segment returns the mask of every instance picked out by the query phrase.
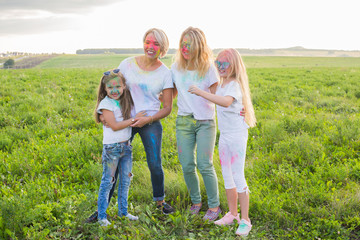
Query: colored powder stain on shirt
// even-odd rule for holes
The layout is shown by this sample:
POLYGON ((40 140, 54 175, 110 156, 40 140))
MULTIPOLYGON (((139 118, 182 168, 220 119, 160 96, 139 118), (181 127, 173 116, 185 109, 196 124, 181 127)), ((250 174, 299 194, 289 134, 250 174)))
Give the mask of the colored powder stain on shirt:
POLYGON ((149 85, 143 84, 138 84, 139 87, 145 92, 149 91, 148 86, 149 85))
POLYGON ((116 99, 111 99, 116 106, 120 108, 120 101, 114 100, 116 99))
POLYGON ((238 160, 238 155, 236 154, 232 156, 231 159, 231 163, 232 165, 235 161, 236 163, 237 158, 238 160))

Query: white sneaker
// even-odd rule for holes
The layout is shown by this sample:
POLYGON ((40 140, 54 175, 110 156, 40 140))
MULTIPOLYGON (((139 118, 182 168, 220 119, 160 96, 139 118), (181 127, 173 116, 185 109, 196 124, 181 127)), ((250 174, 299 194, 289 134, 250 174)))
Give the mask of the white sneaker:
POLYGON ((135 221, 139 219, 138 216, 131 215, 129 212, 125 217, 129 219, 130 220, 135 221))
POLYGON ((244 219, 241 219, 239 226, 236 232, 237 235, 243 236, 247 236, 250 231, 252 227, 251 223, 248 221, 244 219))
POLYGON ((111 225, 111 224, 107 219, 103 219, 98 221, 100 225, 101 226, 105 227, 109 225, 111 225))

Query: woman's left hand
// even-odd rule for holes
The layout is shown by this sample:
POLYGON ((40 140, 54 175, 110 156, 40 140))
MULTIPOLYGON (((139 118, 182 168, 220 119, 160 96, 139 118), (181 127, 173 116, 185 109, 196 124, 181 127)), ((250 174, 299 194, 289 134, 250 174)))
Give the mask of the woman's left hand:
POLYGON ((154 119, 150 116, 145 116, 143 117, 138 117, 134 118, 134 123, 131 125, 129 126, 134 127, 142 127, 147 124, 152 122, 152 119, 154 119))
POLYGON ((245 116, 246 112, 244 107, 243 109, 242 107, 242 110, 240 112, 240 116, 246 117, 245 116))

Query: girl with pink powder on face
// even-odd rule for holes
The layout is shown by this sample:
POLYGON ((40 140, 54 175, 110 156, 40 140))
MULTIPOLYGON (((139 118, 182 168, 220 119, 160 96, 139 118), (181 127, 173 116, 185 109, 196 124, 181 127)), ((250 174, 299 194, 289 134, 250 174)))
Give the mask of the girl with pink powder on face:
POLYGON ((248 215, 249 209, 249 189, 244 174, 246 150, 248 135, 248 128, 256 126, 256 120, 250 94, 248 79, 245 66, 239 53, 234 49, 227 49, 220 52, 217 57, 215 62, 220 76, 220 82, 215 94, 204 91, 194 85, 190 86, 188 91, 193 94, 200 96, 216 104, 217 108, 218 127, 220 131, 219 148, 219 154, 224 182, 229 208, 229 212, 222 218, 214 223, 218 225, 230 225, 236 219, 239 224, 236 234, 246 236, 250 231, 252 226, 248 215), (244 117, 239 114, 244 106, 246 110, 244 117), (241 220, 237 208, 238 199, 240 204, 241 220))

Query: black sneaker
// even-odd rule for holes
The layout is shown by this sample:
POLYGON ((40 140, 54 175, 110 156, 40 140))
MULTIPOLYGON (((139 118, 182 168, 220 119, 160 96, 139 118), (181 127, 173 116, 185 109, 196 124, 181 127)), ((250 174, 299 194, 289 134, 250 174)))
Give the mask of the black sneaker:
POLYGON ((162 213, 166 215, 174 213, 174 209, 168 204, 165 202, 164 201, 161 205, 157 205, 157 208, 160 210, 162 210, 162 213))
POLYGON ((85 223, 93 223, 97 222, 98 218, 98 211, 95 211, 90 217, 85 220, 85 223))

